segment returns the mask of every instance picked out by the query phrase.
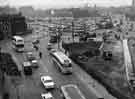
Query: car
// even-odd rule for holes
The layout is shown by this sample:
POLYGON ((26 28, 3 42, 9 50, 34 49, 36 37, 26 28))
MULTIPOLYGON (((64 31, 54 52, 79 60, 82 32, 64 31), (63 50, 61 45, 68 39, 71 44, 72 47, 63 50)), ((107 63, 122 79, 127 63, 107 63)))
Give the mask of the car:
POLYGON ((31 66, 31 62, 29 61, 25 61, 24 63, 23 61, 23 66, 26 67, 30 66, 29 67, 31 66))
POLYGON ((53 49, 52 48, 53 43, 52 45, 52 43, 48 43, 47 48, 49 50, 53 49))
POLYGON ((42 93, 41 95, 42 99, 54 99, 53 95, 49 92, 47 93, 42 93))
POLYGON ((38 62, 38 60, 32 60, 31 63, 32 67, 38 68, 39 67, 38 62))
POLYGON ((31 61, 36 59, 33 53, 31 52, 27 52, 26 55, 27 60, 31 61))
POLYGON ((47 89, 51 89, 55 88, 55 84, 52 77, 50 76, 41 76, 41 81, 45 87, 47 89))

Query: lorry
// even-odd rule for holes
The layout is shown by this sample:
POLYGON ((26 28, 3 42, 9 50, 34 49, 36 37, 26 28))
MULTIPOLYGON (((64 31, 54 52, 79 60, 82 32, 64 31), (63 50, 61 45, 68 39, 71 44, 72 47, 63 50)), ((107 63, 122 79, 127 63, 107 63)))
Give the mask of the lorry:
POLYGON ((29 62, 23 62, 23 70, 25 75, 32 75, 32 70, 31 63, 29 62))

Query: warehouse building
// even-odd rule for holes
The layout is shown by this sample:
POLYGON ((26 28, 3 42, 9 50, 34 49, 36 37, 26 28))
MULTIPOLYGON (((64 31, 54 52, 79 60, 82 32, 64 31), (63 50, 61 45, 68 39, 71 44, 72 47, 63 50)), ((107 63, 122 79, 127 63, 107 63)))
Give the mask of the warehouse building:
POLYGON ((20 35, 24 34, 28 32, 27 25, 25 19, 25 17, 20 14, 8 15, 3 14, 1 15, 0 16, 0 39, 8 38, 14 35, 20 35))

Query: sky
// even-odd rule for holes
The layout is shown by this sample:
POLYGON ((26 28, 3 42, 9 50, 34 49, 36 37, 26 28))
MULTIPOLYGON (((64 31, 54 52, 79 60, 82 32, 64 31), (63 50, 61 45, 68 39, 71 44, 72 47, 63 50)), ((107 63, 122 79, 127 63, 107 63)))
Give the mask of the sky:
POLYGON ((76 7, 81 6, 87 3, 89 3, 90 6, 94 6, 96 4, 98 6, 103 6, 107 7, 114 6, 126 6, 131 5, 132 1, 133 0, 0 0, 0 5, 4 5, 17 6, 17 7, 22 6, 28 6, 30 5, 36 8, 44 8, 42 9, 49 8, 61 8, 66 7, 64 8, 71 7, 76 7))

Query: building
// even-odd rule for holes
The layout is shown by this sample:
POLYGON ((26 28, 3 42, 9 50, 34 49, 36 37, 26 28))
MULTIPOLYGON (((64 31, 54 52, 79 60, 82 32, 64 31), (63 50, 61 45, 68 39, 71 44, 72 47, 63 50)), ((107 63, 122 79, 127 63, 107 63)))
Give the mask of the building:
POLYGON ((20 14, 15 14, 11 15, 7 14, 4 14, 0 15, 0 37, 1 39, 10 37, 14 35, 18 35, 27 33, 27 29, 28 31, 27 26, 25 19, 25 17, 20 14))

